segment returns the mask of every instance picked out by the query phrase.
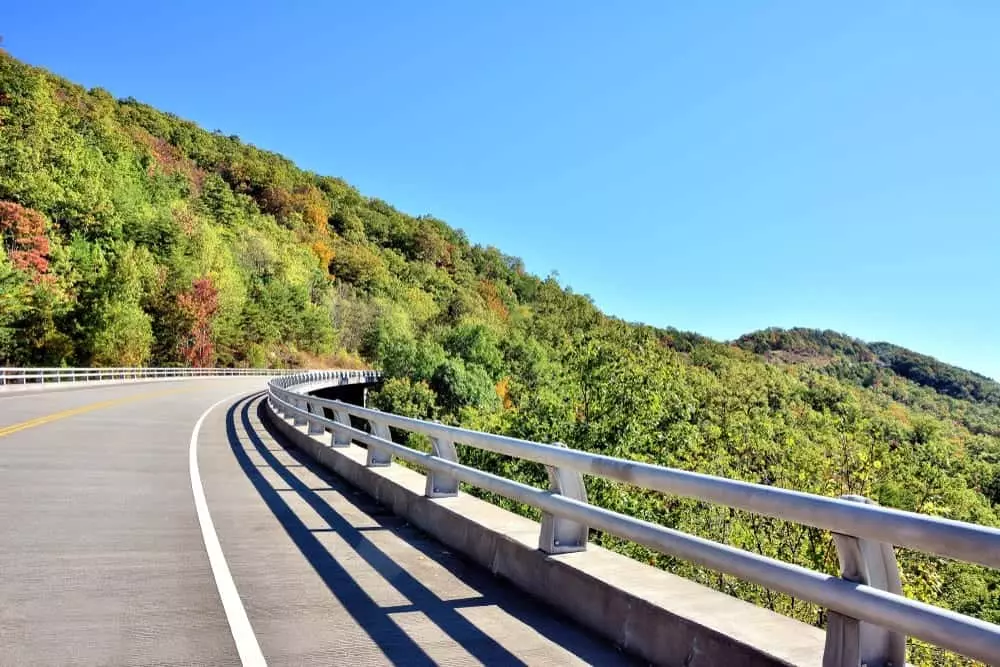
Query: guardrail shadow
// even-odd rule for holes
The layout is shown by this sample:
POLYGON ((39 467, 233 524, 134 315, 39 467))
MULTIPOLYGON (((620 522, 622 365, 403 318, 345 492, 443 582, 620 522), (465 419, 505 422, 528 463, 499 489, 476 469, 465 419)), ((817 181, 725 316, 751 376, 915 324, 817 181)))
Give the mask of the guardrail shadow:
POLYGON ((292 447, 285 447, 282 439, 263 418, 264 402, 257 396, 232 405, 227 413, 226 425, 229 444, 242 470, 281 525, 342 606, 394 664, 437 664, 391 615, 417 611, 482 664, 525 665, 524 661, 459 611, 465 608, 495 606, 585 662, 607 664, 611 656, 617 665, 631 660, 602 642, 588 638, 584 631, 483 569, 449 553, 440 545, 292 447), (374 531, 388 530, 477 594, 460 599, 444 599, 384 551, 369 535, 374 531), (404 605, 381 606, 316 535, 323 532, 334 532, 380 576, 379 585, 393 588, 410 602, 404 605), (319 493, 328 491, 338 492, 337 502, 345 501, 371 518, 375 526, 355 526, 319 493), (310 530, 284 497, 291 491, 328 524, 326 528, 310 530), (263 473, 269 467, 289 489, 277 489, 263 473), (324 487, 311 486, 299 477, 303 470, 323 481, 324 487), (286 454, 296 463, 282 463, 277 452, 286 454), (257 453, 265 465, 252 461, 248 451, 257 453), (236 420, 237 410, 244 435, 239 435, 236 420), (251 406, 257 404, 257 409, 251 418, 251 406))

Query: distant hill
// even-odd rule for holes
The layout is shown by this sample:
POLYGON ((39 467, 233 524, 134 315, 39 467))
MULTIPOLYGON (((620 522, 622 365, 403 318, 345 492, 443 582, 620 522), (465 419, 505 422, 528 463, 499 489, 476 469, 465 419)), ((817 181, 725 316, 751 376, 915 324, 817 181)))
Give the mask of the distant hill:
POLYGON ((886 368, 901 377, 950 397, 1000 407, 1000 383, 980 374, 944 363, 932 357, 886 342, 868 343, 833 331, 802 328, 783 329, 770 328, 741 336, 735 343, 741 348, 763 356, 770 361, 809 363, 823 365, 839 361, 870 365, 874 368, 886 368))

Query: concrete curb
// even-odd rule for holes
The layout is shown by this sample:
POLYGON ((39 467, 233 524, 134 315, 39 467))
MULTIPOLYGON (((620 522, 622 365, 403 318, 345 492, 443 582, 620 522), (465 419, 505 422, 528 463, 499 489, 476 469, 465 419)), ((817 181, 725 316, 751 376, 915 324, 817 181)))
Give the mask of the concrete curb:
POLYGON ((800 667, 818 667, 822 662, 825 633, 818 629, 591 544, 586 552, 549 556, 538 550, 539 524, 461 492, 457 497, 432 499, 424 496, 425 476, 404 466, 366 467, 366 449, 356 445, 334 448, 329 445, 330 434, 313 437, 273 412, 265 399, 264 418, 300 450, 438 540, 626 650, 652 663, 682 667, 750 667, 780 665, 800 667))

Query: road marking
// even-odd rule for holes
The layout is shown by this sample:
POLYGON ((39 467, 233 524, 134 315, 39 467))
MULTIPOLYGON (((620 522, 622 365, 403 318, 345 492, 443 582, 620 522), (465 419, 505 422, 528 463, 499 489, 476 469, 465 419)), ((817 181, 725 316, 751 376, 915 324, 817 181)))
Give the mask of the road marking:
POLYGON ((246 392, 240 392, 216 402, 205 411, 196 422, 191 436, 189 452, 189 467, 196 510, 213 575, 242 664, 246 667, 266 667, 266 662, 243 605, 222 550, 208 507, 200 474, 197 458, 197 445, 201 426, 209 414, 218 406, 237 397, 246 395, 246 392))
POLYGON ((103 408, 112 407, 151 398, 190 391, 191 387, 180 389, 175 389, 157 392, 153 392, 100 402, 90 404, 67 410, 39 417, 4 427, 0 427, 0 437, 6 436, 19 431, 103 408))
MULTIPOLYGON (((179 377, 175 378, 167 378, 132 380, 119 381, 113 382, 104 380, 99 383, 87 381, 56 383, 50 383, 34 385, 27 389, 6 389, 5 385, 0 384, 0 401, 7 401, 11 400, 37 398, 41 395, 57 395, 94 389, 134 386, 145 388, 150 385, 158 385, 167 382, 174 382, 195 379, 199 379, 194 377, 179 377)), ((6 387, 15 387, 20 386, 11 384, 6 387)))

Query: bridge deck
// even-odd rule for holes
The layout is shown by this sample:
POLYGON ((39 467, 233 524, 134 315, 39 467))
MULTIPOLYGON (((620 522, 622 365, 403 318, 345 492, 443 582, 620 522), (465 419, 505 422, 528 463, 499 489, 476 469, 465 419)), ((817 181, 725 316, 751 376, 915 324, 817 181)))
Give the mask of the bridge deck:
POLYGON ((239 658, 205 549, 193 500, 187 452, 194 422, 211 403, 240 391, 245 397, 226 400, 207 415, 196 446, 201 478, 219 541, 260 649, 270 664, 621 664, 627 658, 489 574, 453 555, 436 542, 382 510, 377 504, 279 444, 258 419, 259 398, 246 396, 263 385, 261 379, 235 378, 99 388, 34 396, 0 397, 0 665, 239 664, 239 658))

